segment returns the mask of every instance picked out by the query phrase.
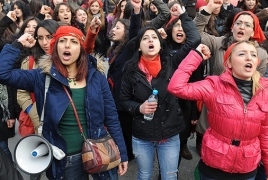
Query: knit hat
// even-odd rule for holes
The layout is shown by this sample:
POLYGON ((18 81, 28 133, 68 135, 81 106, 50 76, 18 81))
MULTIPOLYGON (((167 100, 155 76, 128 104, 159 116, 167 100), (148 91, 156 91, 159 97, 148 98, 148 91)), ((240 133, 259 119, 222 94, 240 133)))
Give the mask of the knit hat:
POLYGON ((249 11, 243 11, 237 14, 236 15, 234 18, 231 29, 233 29, 234 23, 243 12, 243 14, 245 13, 249 15, 253 18, 254 22, 254 34, 252 38, 258 42, 259 43, 260 43, 266 39, 262 30, 260 26, 258 17, 256 15, 249 11))
POLYGON ((55 43, 60 37, 65 36, 72 36, 78 39, 81 45, 84 46, 84 38, 85 40, 83 33, 78 29, 72 26, 60 26, 57 30, 55 34, 52 35, 53 37, 50 43, 50 53, 51 53, 54 47, 55 43))
POLYGON ((91 6, 93 2, 98 2, 101 9, 103 6, 103 2, 100 0, 89 0, 88 5, 91 6))

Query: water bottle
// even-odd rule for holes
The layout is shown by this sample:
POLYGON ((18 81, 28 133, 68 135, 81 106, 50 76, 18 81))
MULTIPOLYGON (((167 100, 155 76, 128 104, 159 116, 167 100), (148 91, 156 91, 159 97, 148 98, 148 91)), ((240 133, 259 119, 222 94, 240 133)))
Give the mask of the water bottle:
MULTIPOLYGON (((158 90, 153 90, 153 91, 149 98, 148 97, 148 102, 158 102, 158 96, 157 98, 158 90)), ((154 113, 150 113, 152 114, 144 114, 144 119, 150 121, 153 119, 154 113)))

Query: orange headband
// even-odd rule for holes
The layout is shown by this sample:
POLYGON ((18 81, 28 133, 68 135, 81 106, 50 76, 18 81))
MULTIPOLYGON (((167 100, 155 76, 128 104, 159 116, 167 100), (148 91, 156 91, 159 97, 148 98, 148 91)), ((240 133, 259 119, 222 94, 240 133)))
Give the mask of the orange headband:
POLYGON ((84 48, 84 36, 82 32, 78 29, 72 26, 60 26, 57 30, 55 34, 52 35, 53 37, 50 43, 50 52, 51 54, 54 47, 55 43, 60 37, 65 36, 72 36, 76 38, 80 41, 80 43, 84 48))

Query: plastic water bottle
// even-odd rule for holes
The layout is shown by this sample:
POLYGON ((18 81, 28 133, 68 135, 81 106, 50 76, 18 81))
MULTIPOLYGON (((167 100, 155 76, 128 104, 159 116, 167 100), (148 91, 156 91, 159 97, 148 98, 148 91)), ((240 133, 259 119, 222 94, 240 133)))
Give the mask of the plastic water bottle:
MULTIPOLYGON (((158 102, 158 96, 157 98, 158 90, 153 90, 152 95, 150 95, 149 99, 148 97, 148 102, 158 102)), ((144 114, 144 119, 150 121, 153 119, 154 113, 150 113, 152 114, 144 114)))

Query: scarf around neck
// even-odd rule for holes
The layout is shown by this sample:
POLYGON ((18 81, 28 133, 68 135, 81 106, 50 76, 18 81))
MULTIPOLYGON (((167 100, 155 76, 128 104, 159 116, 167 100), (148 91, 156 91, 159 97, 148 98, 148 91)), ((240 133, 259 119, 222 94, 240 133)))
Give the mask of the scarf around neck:
POLYGON ((143 56, 140 57, 140 60, 138 65, 142 72, 143 71, 146 75, 146 77, 150 82, 151 80, 150 76, 154 77, 155 79, 161 69, 160 55, 159 55, 154 58, 156 59, 150 60, 145 59, 145 57, 143 56))

